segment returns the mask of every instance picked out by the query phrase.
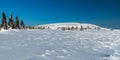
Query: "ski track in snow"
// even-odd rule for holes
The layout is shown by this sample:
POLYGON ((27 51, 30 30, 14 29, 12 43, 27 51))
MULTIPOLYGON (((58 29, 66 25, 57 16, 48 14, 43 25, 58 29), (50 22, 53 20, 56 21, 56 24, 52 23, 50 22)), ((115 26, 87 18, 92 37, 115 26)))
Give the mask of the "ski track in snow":
POLYGON ((95 30, 85 31, 70 31, 52 30, 23 30, 19 31, 19 30, 14 31, 10 30, 12 31, 0 31, 0 60, 120 60, 120 32, 119 30, 111 31, 99 31, 95 30))

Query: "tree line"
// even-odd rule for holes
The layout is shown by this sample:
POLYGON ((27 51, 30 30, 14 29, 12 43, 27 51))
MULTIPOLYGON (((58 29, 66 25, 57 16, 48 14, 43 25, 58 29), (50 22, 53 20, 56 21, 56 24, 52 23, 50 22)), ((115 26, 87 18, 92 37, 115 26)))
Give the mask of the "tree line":
POLYGON ((12 13, 11 13, 9 18, 8 19, 8 23, 7 20, 6 16, 4 12, 2 12, 2 17, 1 22, 0 29, 6 29, 4 30, 11 29, 25 29, 25 25, 22 19, 20 22, 18 16, 15 17, 15 21, 14 21, 12 13))
MULTIPOLYGON (((76 26, 68 27, 59 27, 56 29, 65 30, 80 30, 81 31, 93 29, 89 27, 90 26, 84 27, 81 25, 80 27, 76 26)), ((96 28, 92 28, 95 30, 100 30, 100 27, 94 27, 96 28)))

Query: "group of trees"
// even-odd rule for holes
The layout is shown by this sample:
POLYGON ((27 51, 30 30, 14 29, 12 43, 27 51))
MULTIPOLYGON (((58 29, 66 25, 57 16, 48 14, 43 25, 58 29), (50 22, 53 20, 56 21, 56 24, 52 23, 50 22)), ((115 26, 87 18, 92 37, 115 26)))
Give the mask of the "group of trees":
POLYGON ((83 31, 84 29, 81 25, 81 28, 76 27, 78 26, 74 27, 73 26, 71 27, 59 27, 56 29, 65 30, 79 30, 83 31))
POLYGON ((14 21, 12 13, 11 12, 9 19, 8 17, 8 22, 7 24, 7 19, 5 14, 6 13, 2 12, 2 23, 1 21, 0 29, 2 29, 2 28, 7 30, 7 29, 11 28, 12 29, 24 29, 25 27, 23 20, 22 20, 19 22, 18 16, 16 16, 15 21, 14 21))
POLYGON ((50 27, 48 26, 42 26, 38 27, 32 26, 26 26, 26 29, 40 29, 41 30, 50 29, 50 27))
POLYGON ((65 30, 80 30, 81 31, 93 29, 98 30, 100 30, 100 27, 90 28, 89 26, 87 27, 83 27, 81 24, 81 27, 74 26, 70 27, 59 27, 56 29, 65 30))

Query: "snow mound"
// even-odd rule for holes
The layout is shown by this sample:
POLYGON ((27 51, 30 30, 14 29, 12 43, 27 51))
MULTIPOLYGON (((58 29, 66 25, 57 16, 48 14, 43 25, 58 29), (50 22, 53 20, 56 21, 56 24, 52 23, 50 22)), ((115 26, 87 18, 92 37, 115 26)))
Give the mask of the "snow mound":
POLYGON ((90 29, 96 29, 97 28, 102 29, 106 29, 99 26, 92 24, 84 23, 80 24, 82 23, 55 23, 53 24, 47 24, 35 26, 37 27, 35 28, 39 27, 43 27, 48 28, 49 27, 51 29, 56 29, 64 27, 68 28, 69 26, 69 28, 73 27, 76 28, 76 27, 80 29, 81 27, 85 29, 89 28, 90 29))

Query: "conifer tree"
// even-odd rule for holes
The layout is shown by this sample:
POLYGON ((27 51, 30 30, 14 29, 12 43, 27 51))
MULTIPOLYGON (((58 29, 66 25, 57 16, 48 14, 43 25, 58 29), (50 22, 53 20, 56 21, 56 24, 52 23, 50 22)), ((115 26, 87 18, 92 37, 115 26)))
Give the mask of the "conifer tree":
POLYGON ((6 16, 4 12, 2 12, 2 21, 1 28, 7 29, 7 27, 6 16))
POLYGON ((14 24, 14 27, 15 29, 19 29, 19 21, 18 16, 16 16, 16 20, 14 24))
POLYGON ((25 27, 23 20, 21 20, 20 25, 20 29, 24 29, 25 27))
POLYGON ((8 21, 8 26, 9 28, 13 28, 13 23, 12 14, 10 14, 9 23, 8 21))
POLYGON ((74 30, 74 27, 72 25, 71 30, 74 30))
POLYGON ((82 25, 81 26, 80 30, 83 31, 84 29, 82 25))
POLYGON ((79 28, 76 26, 75 30, 77 30, 79 28))

